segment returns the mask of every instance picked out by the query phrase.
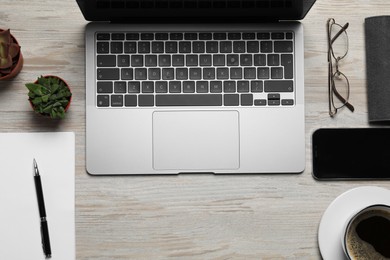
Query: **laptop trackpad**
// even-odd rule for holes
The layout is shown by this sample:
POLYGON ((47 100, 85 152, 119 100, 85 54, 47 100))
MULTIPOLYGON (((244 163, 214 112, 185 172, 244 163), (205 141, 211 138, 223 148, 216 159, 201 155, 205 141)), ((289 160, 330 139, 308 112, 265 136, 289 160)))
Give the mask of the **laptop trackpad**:
POLYGON ((232 170, 239 168, 239 111, 165 111, 163 112, 153 112, 153 166, 155 170, 192 171, 232 170))

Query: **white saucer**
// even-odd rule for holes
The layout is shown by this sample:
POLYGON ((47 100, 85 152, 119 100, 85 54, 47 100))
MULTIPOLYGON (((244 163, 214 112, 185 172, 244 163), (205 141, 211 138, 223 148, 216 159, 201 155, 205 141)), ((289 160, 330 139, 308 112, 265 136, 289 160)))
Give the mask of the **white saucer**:
POLYGON ((383 204, 390 205, 390 190, 383 188, 371 186, 364 186, 349 190, 337 197, 327 208, 323 215, 319 226, 318 235, 318 241, 321 254, 324 260, 341 260, 346 259, 341 244, 341 233, 345 222, 352 213, 373 204, 383 204))

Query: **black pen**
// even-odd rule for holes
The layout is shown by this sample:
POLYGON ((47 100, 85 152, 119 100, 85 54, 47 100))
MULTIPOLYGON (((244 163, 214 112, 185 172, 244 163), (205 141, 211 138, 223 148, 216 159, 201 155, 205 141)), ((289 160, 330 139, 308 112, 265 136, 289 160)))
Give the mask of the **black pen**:
POLYGON ((41 179, 39 173, 38 167, 35 159, 33 159, 33 167, 34 179, 37 197, 39 210, 40 219, 41 227, 41 234, 43 251, 47 259, 51 257, 51 249, 49 236, 48 223, 47 223, 45 207, 44 199, 43 195, 41 179))

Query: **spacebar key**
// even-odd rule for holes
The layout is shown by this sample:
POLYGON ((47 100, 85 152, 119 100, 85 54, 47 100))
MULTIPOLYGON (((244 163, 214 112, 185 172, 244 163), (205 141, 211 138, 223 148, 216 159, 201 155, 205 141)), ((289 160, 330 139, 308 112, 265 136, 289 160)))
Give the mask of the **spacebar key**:
POLYGON ((175 95, 165 94, 163 95, 156 95, 156 106, 222 106, 222 94, 183 94, 175 95))

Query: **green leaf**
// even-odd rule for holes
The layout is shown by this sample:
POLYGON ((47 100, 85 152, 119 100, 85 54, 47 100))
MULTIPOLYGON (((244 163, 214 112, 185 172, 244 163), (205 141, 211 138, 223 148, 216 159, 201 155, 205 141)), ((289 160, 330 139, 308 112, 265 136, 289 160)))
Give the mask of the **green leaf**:
POLYGON ((37 97, 33 99, 32 102, 34 106, 36 106, 42 103, 42 98, 41 97, 37 97))
POLYGON ((51 94, 47 94, 47 95, 42 96, 42 102, 47 103, 49 99, 50 95, 51 94))

